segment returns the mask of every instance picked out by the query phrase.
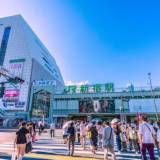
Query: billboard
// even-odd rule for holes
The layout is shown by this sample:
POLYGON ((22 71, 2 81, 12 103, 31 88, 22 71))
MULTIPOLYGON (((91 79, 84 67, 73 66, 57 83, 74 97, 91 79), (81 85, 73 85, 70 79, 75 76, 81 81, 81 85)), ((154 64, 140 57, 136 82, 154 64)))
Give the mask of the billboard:
POLYGON ((82 113, 111 113, 115 111, 115 105, 114 100, 101 99, 99 100, 80 100, 79 103, 79 112, 82 113))
MULTIPOLYGON (((15 84, 7 83, 6 85, 5 83, 5 88, 3 98, 0 99, 0 105, 3 109, 8 110, 24 110, 27 103, 27 99, 25 98, 24 100, 24 95, 22 100, 21 95, 22 95, 21 92, 22 84, 15 84)), ((5 73, 6 75, 9 72, 10 75, 16 76, 20 78, 24 77, 23 76, 24 67, 25 59, 13 59, 15 60, 10 60, 10 63, 5 67, 7 68, 5 73)), ((4 80, 2 79, 2 81, 6 81, 4 80)))

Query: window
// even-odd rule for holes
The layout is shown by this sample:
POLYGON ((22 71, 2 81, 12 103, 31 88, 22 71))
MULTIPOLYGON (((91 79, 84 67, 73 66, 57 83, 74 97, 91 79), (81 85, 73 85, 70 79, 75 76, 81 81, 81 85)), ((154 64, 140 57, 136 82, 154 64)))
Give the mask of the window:
POLYGON ((1 44, 0 51, 0 64, 2 67, 4 60, 6 51, 9 37, 10 33, 11 27, 6 27, 4 31, 4 32, 1 44))

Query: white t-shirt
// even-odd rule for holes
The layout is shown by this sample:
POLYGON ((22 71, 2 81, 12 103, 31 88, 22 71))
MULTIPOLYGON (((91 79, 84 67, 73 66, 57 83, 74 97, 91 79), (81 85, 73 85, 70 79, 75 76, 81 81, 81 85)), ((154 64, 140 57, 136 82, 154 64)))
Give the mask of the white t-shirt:
POLYGON ((158 129, 157 132, 157 140, 160 144, 160 129, 158 129))
POLYGON ((153 126, 145 122, 143 122, 143 123, 139 125, 139 134, 142 135, 142 143, 154 143, 154 140, 152 135, 155 135, 156 134, 154 130, 153 126))
POLYGON ((50 125, 50 129, 53 130, 55 129, 55 124, 53 123, 51 124, 50 125))
POLYGON ((103 126, 99 125, 97 125, 98 134, 101 134, 102 136, 103 132, 103 126))
POLYGON ((64 124, 62 130, 63 128, 63 135, 68 135, 67 130, 68 132, 68 124, 66 124, 68 123, 64 124))

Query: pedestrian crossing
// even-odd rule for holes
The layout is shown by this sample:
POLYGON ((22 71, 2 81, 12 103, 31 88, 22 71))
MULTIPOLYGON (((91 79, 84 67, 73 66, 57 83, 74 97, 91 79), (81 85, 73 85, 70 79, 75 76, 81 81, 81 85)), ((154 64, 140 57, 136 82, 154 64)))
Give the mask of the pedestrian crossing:
MULTIPOLYGON (((90 148, 88 140, 85 151, 80 145, 76 143, 75 147, 75 151, 74 155, 75 155, 74 159, 72 158, 74 157, 70 157, 66 156, 68 155, 67 145, 63 143, 62 134, 60 130, 58 130, 55 135, 57 135, 53 138, 50 138, 49 133, 44 133, 40 136, 37 136, 37 140, 38 139, 34 144, 33 142, 33 149, 31 154, 27 154, 24 160, 28 160, 33 159, 38 160, 42 159, 43 160, 50 160, 48 159, 57 160, 76 160, 76 157, 81 157, 81 159, 79 158, 78 160, 84 159, 87 158, 90 160, 98 159, 97 160, 103 159, 103 153, 102 149, 98 149, 96 152, 96 156, 92 154, 90 148), (37 158, 40 156, 42 158, 37 158)), ((0 144, 0 160, 5 160, 3 159, 9 160, 11 155, 12 154, 14 150, 13 146, 13 142, 9 142, 11 143, 6 143, 0 144)), ((140 154, 136 154, 133 152, 123 152, 119 153, 117 150, 116 143, 115 145, 115 151, 117 159, 118 160, 139 160, 141 159, 141 155, 140 154)), ((155 150, 156 155, 158 159, 158 156, 157 151, 155 150)))

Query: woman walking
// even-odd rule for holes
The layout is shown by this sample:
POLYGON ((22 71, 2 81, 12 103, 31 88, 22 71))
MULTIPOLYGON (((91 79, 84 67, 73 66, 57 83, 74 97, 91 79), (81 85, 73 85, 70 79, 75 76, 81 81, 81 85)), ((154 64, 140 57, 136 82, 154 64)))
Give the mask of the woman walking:
POLYGON ((86 140, 86 134, 87 136, 86 129, 86 125, 85 121, 82 121, 80 125, 80 132, 81 140, 81 144, 84 150, 85 150, 86 140))
POLYGON ((29 133, 29 132, 26 128, 26 122, 22 122, 20 129, 16 132, 16 136, 14 145, 15 144, 16 144, 17 150, 17 160, 22 160, 25 153, 26 145, 29 139, 30 134, 29 133))

